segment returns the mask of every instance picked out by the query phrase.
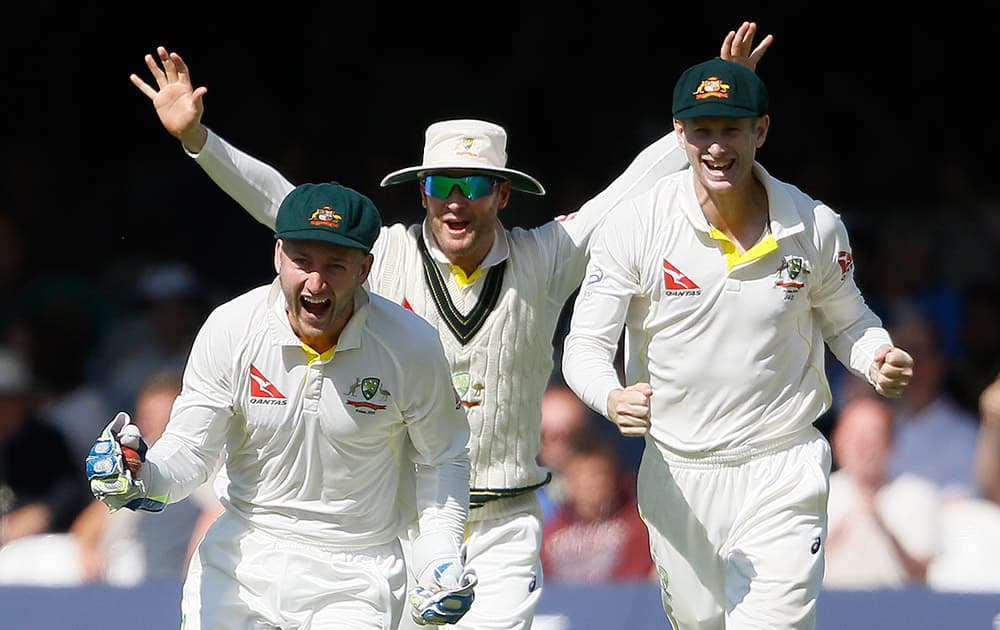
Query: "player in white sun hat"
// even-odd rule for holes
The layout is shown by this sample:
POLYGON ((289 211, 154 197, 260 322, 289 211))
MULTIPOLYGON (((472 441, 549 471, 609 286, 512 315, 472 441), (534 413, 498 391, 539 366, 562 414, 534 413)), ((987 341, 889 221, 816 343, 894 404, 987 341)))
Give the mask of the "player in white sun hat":
MULTIPOLYGON (((542 525, 540 502, 534 491, 548 481, 548 474, 536 461, 540 443, 541 400, 554 368, 552 343, 566 301, 583 280, 586 244, 614 204, 647 190, 659 179, 688 165, 672 132, 643 150, 617 179, 578 210, 532 229, 505 228, 498 213, 513 199, 512 190, 541 196, 546 191, 536 178, 507 166, 507 134, 503 127, 485 120, 447 120, 427 127, 422 163, 388 174, 381 185, 413 182, 427 215, 421 224, 384 226, 373 248, 374 259, 368 287, 428 319, 440 335, 471 430, 470 453, 472 462, 469 524, 466 537, 468 564, 479 576, 474 607, 455 627, 473 630, 524 630, 530 628, 543 586, 540 556, 542 525)), ((209 176, 257 220, 273 228, 276 209, 293 184, 270 166, 236 149, 202 124, 204 87, 193 88, 188 68, 180 56, 161 47, 145 61, 158 87, 154 88, 132 74, 132 82, 150 98, 164 127, 176 138, 209 176)), ((771 41, 770 35, 753 48, 756 24, 746 23, 724 38, 721 55, 754 68, 771 41)))

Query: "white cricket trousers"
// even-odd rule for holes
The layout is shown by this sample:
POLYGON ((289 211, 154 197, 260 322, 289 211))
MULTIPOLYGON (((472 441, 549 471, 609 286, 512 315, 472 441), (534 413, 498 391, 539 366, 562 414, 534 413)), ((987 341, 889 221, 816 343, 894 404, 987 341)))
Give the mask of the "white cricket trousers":
POLYGON ((191 562, 183 588, 181 630, 396 630, 403 612, 406 570, 399 541, 355 551, 334 550, 285 539, 252 527, 242 518, 227 512, 219 517, 206 534, 191 562))
POLYGON ((650 531, 650 549, 660 577, 662 605, 673 630, 812 630, 815 626, 815 609, 823 578, 831 452, 826 438, 812 426, 794 435, 755 447, 708 454, 700 457, 685 457, 658 447, 647 439, 638 477, 639 510, 650 531))

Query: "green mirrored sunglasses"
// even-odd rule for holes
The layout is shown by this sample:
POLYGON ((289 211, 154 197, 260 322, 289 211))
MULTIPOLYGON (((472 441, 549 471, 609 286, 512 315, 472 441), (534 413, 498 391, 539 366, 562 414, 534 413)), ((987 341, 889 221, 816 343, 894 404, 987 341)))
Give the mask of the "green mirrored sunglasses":
POLYGON ((423 181, 423 189, 426 194, 440 199, 447 199, 456 185, 463 195, 470 200, 473 200, 490 195, 496 180, 492 177, 485 175, 471 175, 463 177, 450 177, 442 175, 427 175, 423 181))

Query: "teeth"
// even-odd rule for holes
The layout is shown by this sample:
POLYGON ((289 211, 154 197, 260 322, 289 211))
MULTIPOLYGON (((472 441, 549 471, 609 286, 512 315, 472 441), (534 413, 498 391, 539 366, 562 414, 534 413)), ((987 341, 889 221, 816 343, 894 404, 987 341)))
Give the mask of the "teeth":
POLYGON ((306 302, 313 304, 321 304, 327 301, 326 299, 321 299, 309 296, 302 296, 302 299, 306 302))

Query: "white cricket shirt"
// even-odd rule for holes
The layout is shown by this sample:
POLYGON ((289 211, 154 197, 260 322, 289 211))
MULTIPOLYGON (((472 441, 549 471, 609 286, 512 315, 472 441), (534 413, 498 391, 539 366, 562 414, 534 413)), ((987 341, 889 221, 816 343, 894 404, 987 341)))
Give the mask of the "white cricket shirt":
POLYGON ((839 215, 794 187, 776 180, 756 163, 753 170, 768 191, 771 235, 742 256, 707 221, 695 196, 692 170, 663 178, 651 191, 617 205, 593 240, 586 275, 574 307, 571 328, 564 345, 563 371, 568 384, 594 409, 605 415, 609 391, 623 386, 612 364, 623 327, 626 331, 626 383, 645 382, 652 384, 650 437, 660 446, 687 454, 757 444, 805 429, 830 406, 831 396, 824 369, 824 339, 837 358, 864 379, 879 345, 892 343, 877 316, 867 307, 854 281, 852 256, 847 234, 839 215))
POLYGON ((166 431, 150 450, 141 475, 153 496, 169 493, 171 503, 184 497, 213 474, 220 451, 226 451, 223 503, 252 524, 283 538, 296 539, 330 548, 355 549, 394 541, 419 510, 421 532, 444 531, 456 542, 463 538, 468 506, 468 425, 457 403, 444 353, 435 330, 420 318, 393 303, 359 289, 355 296, 355 311, 333 349, 321 355, 308 351, 292 330, 285 312, 285 300, 277 279, 271 285, 258 287, 214 309, 197 336, 184 374, 183 389, 173 407, 166 431), (417 496, 412 497, 412 483, 400 485, 402 467, 412 470, 416 463, 417 496))
MULTIPOLYGON (((471 429, 472 498, 505 496, 543 483, 547 472, 535 462, 540 444, 541 400, 553 371, 553 339, 566 301, 579 285, 585 268, 587 243, 614 204, 647 190, 664 175, 686 168, 687 160, 672 132, 646 147, 620 176, 578 211, 531 229, 498 229, 494 245, 481 266, 483 273, 460 283, 447 259, 421 224, 384 226, 373 249, 374 263, 367 284, 374 292, 411 309, 432 323, 439 333, 451 366, 453 382, 465 408, 471 429), (502 263, 505 267, 494 308, 477 312, 477 304, 490 285, 489 271, 502 263), (443 292, 435 296, 426 280, 424 259, 418 250, 422 241, 439 273, 443 292), (453 320, 465 323, 457 334, 440 312, 451 311, 453 320), (471 327, 481 318, 480 328, 471 327)), ((210 177, 257 220, 273 229, 279 203, 294 186, 273 168, 244 153, 211 132, 201 153, 191 154, 210 177)), ((470 520, 484 517, 485 510, 473 510, 470 520)))

